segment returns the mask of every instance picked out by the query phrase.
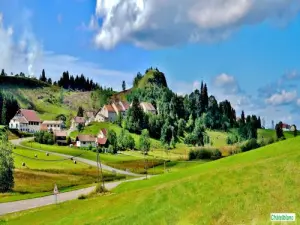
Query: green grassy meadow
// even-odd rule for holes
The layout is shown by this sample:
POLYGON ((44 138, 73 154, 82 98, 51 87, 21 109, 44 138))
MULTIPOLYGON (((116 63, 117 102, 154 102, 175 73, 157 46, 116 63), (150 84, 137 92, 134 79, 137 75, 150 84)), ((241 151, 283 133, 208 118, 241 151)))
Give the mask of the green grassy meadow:
MULTIPOLYGON (((5 202, 38 197, 51 194, 55 183, 57 184, 59 189, 63 191, 68 191, 80 188, 94 184, 97 180, 98 176, 98 172, 97 168, 78 162, 75 164, 70 160, 65 160, 61 157, 52 155, 46 156, 47 154, 36 151, 25 149, 26 148, 17 147, 13 152, 14 163, 15 167, 14 174, 15 185, 12 192, 0 194, 0 202, 5 202), (25 166, 21 166, 24 161, 25 166), (38 158, 34 158, 36 154, 38 158), (54 160, 60 160, 58 161, 52 161, 54 160)), ((125 178, 125 176, 119 175, 116 176, 111 173, 104 171, 103 173, 105 181, 110 181, 125 178)))
POLYGON ((207 163, 191 167, 177 172, 164 174, 147 180, 125 183, 119 186, 114 190, 112 195, 83 200, 76 200, 60 204, 8 215, 0 218, 10 224, 133 224, 220 224, 224 225, 239 224, 270 224, 270 212, 293 212, 300 216, 299 208, 300 204, 298 200, 300 196, 298 189, 300 182, 300 153, 298 147, 300 143, 300 137, 279 142, 254 150, 207 163))

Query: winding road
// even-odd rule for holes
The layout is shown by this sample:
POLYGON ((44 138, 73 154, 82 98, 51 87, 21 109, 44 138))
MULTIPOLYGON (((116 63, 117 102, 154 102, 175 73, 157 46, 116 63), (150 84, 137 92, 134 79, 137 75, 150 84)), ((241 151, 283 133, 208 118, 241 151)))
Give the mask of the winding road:
MULTIPOLYGON (((54 195, 30 199, 11 202, 4 203, 0 203, 0 216, 10 213, 31 209, 48 205, 55 204, 55 200, 54 195)), ((116 169, 112 167, 102 164, 102 169, 113 172, 114 171, 121 174, 132 176, 138 176, 138 178, 131 179, 113 182, 105 183, 105 187, 108 191, 116 187, 122 183, 127 182, 146 179, 139 174, 137 174, 121 170, 116 169)), ((59 203, 75 199, 77 199, 79 195, 88 194, 94 190, 95 186, 85 188, 73 191, 57 194, 57 203, 59 203)), ((63 157, 70 158, 72 157, 77 159, 76 160, 93 166, 97 166, 97 162, 90 160, 78 157, 74 157, 70 155, 63 154, 51 152, 51 154, 63 157)), ((32 148, 22 145, 21 142, 32 139, 33 138, 25 138, 21 139, 10 140, 12 144, 20 146, 24 148, 30 149, 42 152, 48 152, 43 150, 32 148)), ((149 178, 152 176, 148 176, 149 178)))
MULTIPOLYGON (((21 211, 48 205, 55 204, 55 198, 54 194, 53 195, 43 197, 24 200, 11 202, 4 203, 0 203, 0 216, 3 215, 10 213, 21 211)), ((75 199, 77 199, 79 195, 85 194, 89 194, 91 192, 95 189, 95 186, 91 187, 90 187, 78 190, 63 193, 57 194, 57 203, 59 203, 75 199)), ((120 181, 108 183, 105 183, 105 187, 108 191, 116 187, 122 183, 127 182, 145 179, 144 177, 141 177, 133 179, 120 181)))
MULTIPOLYGON (((51 152, 51 154, 59 156, 66 158, 71 158, 75 159, 80 162, 93 166, 97 167, 97 162, 92 160, 86 159, 80 157, 76 157, 69 155, 59 153, 51 152)), ((125 175, 130 176, 139 177, 142 175, 122 170, 117 169, 101 163, 102 169, 107 171, 114 172, 125 175)), ((44 150, 28 147, 23 145, 20 143, 27 140, 31 140, 33 138, 24 138, 20 139, 10 140, 12 144, 19 146, 20 146, 23 148, 25 148, 41 152, 49 152, 44 150)))

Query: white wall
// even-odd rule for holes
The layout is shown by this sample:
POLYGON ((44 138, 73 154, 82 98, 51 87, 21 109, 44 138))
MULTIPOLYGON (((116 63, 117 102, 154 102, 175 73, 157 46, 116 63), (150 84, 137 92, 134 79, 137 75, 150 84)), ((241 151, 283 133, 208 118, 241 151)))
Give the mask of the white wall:
POLYGON ((83 142, 77 141, 76 144, 77 147, 90 147, 88 146, 92 145, 92 147, 96 147, 96 145, 95 141, 93 142, 83 142))

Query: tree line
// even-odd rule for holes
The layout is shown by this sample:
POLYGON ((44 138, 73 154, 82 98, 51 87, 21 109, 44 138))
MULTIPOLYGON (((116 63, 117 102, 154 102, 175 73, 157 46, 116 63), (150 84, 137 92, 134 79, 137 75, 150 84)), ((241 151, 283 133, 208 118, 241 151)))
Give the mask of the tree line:
POLYGON ((11 120, 19 108, 18 102, 17 101, 13 96, 12 94, 5 92, 0 91, 0 123, 4 125, 8 125, 10 120, 11 120))
POLYGON ((151 137, 159 140, 167 147, 175 147, 176 143, 181 136, 186 144, 203 146, 206 143, 211 143, 205 129, 222 130, 226 132, 233 128, 237 131, 238 138, 247 140, 253 138, 257 138, 257 129, 261 127, 261 123, 260 118, 254 115, 246 117, 243 111, 240 119, 237 119, 236 113, 230 102, 226 100, 218 102, 214 96, 208 94, 208 88, 206 83, 201 82, 201 88, 195 90, 191 93, 184 96, 178 95, 166 87, 153 85, 142 88, 136 88, 127 96, 127 100, 132 103, 132 107, 128 111, 126 117, 117 119, 118 124, 131 132, 140 134, 143 129, 148 129, 151 137), (157 115, 145 114, 138 104, 142 101, 151 102, 157 110, 157 115))

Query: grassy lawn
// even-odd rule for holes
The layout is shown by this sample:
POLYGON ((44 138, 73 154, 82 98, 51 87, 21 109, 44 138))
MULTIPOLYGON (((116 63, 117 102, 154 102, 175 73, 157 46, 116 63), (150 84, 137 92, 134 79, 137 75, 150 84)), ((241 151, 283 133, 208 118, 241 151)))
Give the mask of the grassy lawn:
MULTIPOLYGON (((137 173, 143 173, 146 171, 144 170, 145 164, 144 159, 139 157, 120 154, 113 155, 111 154, 107 154, 101 153, 100 156, 100 160, 105 164, 113 167, 119 169, 124 170, 128 169, 132 172, 137 173)), ((96 153, 90 151, 73 148, 68 147, 58 146, 45 145, 32 142, 24 142, 23 144, 26 146, 43 150, 51 152, 55 152, 75 156, 79 156, 79 154, 82 159, 83 158, 91 160, 96 161, 96 153)), ((157 159, 151 162, 154 166, 159 165, 163 163, 161 159, 157 159)))
MULTIPOLYGON (((276 134, 275 130, 267 129, 259 129, 258 132, 258 139, 267 138, 274 138, 274 139, 276 138, 276 134)), ((284 135, 287 139, 290 138, 294 137, 294 135, 292 131, 284 131, 284 135)), ((298 130, 298 135, 300 134, 298 130)))
POLYGON ((155 177, 148 180, 125 183, 116 188, 113 195, 98 197, 81 201, 77 200, 5 216, 0 219, 7 221, 11 224, 54 224, 81 224, 215 224, 229 225, 234 224, 270 224, 270 212, 294 212, 299 218, 300 196, 299 190, 300 180, 300 154, 299 150, 300 138, 296 138, 280 142, 255 150, 200 165, 194 166, 184 170, 155 177))
MULTIPOLYGON (((63 191, 81 188, 81 187, 93 184, 97 181, 98 176, 98 172, 97 168, 81 163, 74 164, 71 160, 65 160, 61 157, 52 155, 47 156, 43 153, 18 147, 12 151, 17 154, 13 154, 15 166, 14 175, 15 185, 12 193, 8 193, 0 194, 0 202, 5 202, 37 197, 51 194, 55 183, 59 186, 57 187, 63 191), (46 160, 62 160, 64 161, 44 161, 46 160), (34 158, 36 154, 38 160, 28 158, 34 158), (25 162, 25 166, 21 166, 23 162, 25 162)), ((105 181, 110 181, 125 178, 125 176, 118 175, 116 176, 108 172, 103 173, 105 181)))

